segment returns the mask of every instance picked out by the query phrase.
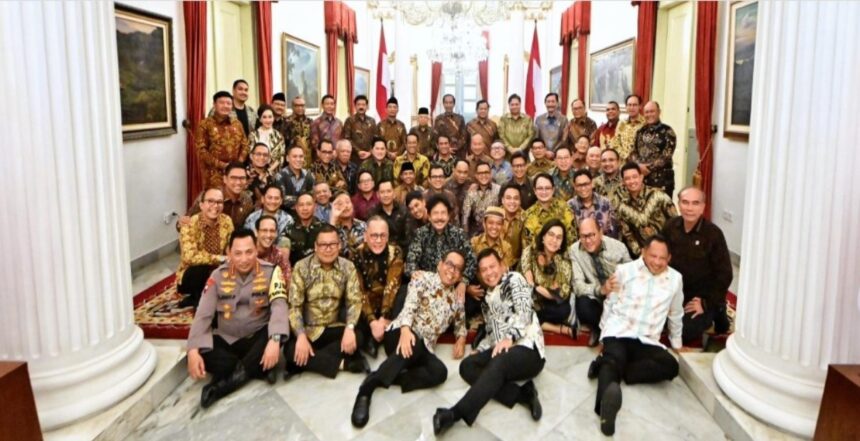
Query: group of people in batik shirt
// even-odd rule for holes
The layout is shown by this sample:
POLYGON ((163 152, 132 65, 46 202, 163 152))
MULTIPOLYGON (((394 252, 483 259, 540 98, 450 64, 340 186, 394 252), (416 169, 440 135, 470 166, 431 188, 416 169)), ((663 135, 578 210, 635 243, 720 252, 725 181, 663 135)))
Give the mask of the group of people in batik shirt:
POLYGON ((571 102, 572 120, 563 116, 555 92, 545 96, 546 112, 533 120, 521 111, 521 97, 510 95, 507 113, 494 122, 488 101, 480 100, 471 122, 454 112, 455 96, 442 97, 443 112, 434 118, 422 107, 411 129, 398 119, 398 99, 389 98, 382 122, 368 115, 368 97, 354 97, 354 113, 343 122, 335 116, 336 98, 326 94, 319 103, 323 113, 310 120, 302 96, 290 97, 291 111, 287 116, 287 98, 280 92, 255 112, 248 104, 248 82, 237 79, 231 92, 216 92, 211 113, 199 125, 194 137, 205 188, 190 211, 178 221, 181 255, 176 285, 184 297, 175 307, 196 309, 188 344, 188 370, 193 378, 213 377, 202 393, 201 405, 207 407, 255 377, 276 383, 278 360, 285 358, 284 379, 308 371, 334 379, 341 370, 367 375, 356 396, 351 422, 358 428, 368 424, 374 389, 398 384, 404 392, 442 385, 448 372, 438 355, 440 335, 453 332, 453 359, 463 358, 459 373, 472 387, 453 408, 439 408, 431 420, 437 435, 460 420, 471 425, 490 398, 512 407, 521 403, 535 420, 541 419, 542 407, 534 380, 545 365, 544 332, 575 339, 587 332, 589 346, 602 348, 587 374, 598 380, 596 406, 604 434, 612 434, 621 399, 620 384, 672 380, 679 365, 660 340, 667 323, 669 345, 677 351, 698 340, 713 326, 718 334, 728 330, 724 299, 733 273, 722 231, 704 217, 705 193, 692 186, 678 192, 678 209, 673 201, 675 132, 660 120, 660 104, 626 96, 623 120, 618 102, 609 102, 605 123, 599 126, 588 116, 582 99, 571 102), (388 358, 372 373, 366 357, 379 357, 380 346, 388 358))

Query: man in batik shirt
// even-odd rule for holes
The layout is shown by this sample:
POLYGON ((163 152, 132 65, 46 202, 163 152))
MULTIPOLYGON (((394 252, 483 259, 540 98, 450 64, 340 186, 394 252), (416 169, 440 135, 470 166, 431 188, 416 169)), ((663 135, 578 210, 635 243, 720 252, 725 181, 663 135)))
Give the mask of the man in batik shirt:
POLYGON ((601 173, 593 179, 594 192, 608 198, 612 202, 613 206, 617 206, 620 192, 624 190, 620 172, 619 153, 612 148, 608 148, 601 153, 601 173))
POLYGON ((571 104, 571 109, 573 117, 569 122, 567 126, 566 137, 566 142, 570 145, 581 136, 587 136, 591 141, 593 133, 597 131, 597 126, 594 120, 588 117, 583 99, 575 99, 571 104))
POLYGON ((554 161, 555 167, 551 169, 550 174, 553 178, 555 190, 555 197, 561 200, 565 201, 569 199, 574 195, 572 161, 572 153, 570 147, 563 145, 557 148, 554 161))
POLYGON ((618 228, 613 207, 609 199, 599 195, 594 192, 591 175, 588 170, 580 170, 574 173, 573 178, 575 189, 575 196, 567 201, 568 205, 573 212, 578 224, 587 218, 592 218, 596 220, 603 234, 609 237, 617 239, 619 236, 618 228))
POLYGON ((644 107, 646 123, 636 134, 634 149, 630 156, 630 161, 637 162, 645 176, 645 185, 661 189, 671 198, 675 187, 673 164, 673 156, 676 144, 676 135, 672 128, 660 121, 660 105, 654 101, 649 101, 644 107))
POLYGON ((468 133, 465 120, 461 114, 454 113, 455 100, 454 96, 450 94, 445 94, 442 99, 445 112, 437 116, 434 123, 433 129, 436 136, 443 135, 447 137, 450 145, 451 152, 454 156, 462 158, 466 153, 466 144, 468 140, 468 133))
POLYGON ((405 273, 410 278, 415 271, 432 271, 449 250, 458 250, 465 258, 466 263, 463 275, 466 280, 473 280, 475 268, 474 257, 471 252, 471 246, 462 229, 449 223, 450 215, 452 208, 447 198, 437 195, 430 198, 427 203, 430 220, 429 224, 422 227, 416 232, 410 244, 406 262, 405 273))
POLYGON ((438 338, 452 324, 457 340, 453 350, 452 359, 462 358, 465 352, 466 329, 462 303, 457 298, 456 287, 463 273, 464 258, 458 251, 450 251, 445 254, 435 267, 435 272, 418 271, 408 284, 408 293, 403 310, 387 327, 384 334, 385 347, 388 356, 378 369, 367 377, 359 389, 351 417, 352 424, 356 427, 364 427, 369 420, 371 397, 376 388, 389 386, 396 383, 400 386, 403 393, 433 387, 443 383, 447 377, 447 368, 434 352, 438 338))
MULTIPOLYGON (((393 318, 399 313, 396 296, 401 285, 404 263, 404 254, 400 247, 389 242, 389 228, 386 220, 378 216, 373 216, 368 220, 363 243, 358 247, 354 260, 359 279, 362 295, 362 316, 357 327, 357 332, 363 335, 363 340, 367 343, 361 349, 375 358, 383 338, 384 331, 393 318)), ((402 308, 402 299, 399 304, 402 308)))
POLYGON ((311 171, 314 175, 314 179, 315 183, 326 182, 332 190, 338 190, 347 191, 347 183, 334 159, 334 146, 330 140, 324 139, 320 143, 317 153, 317 159, 312 166, 311 171))
POLYGON ((629 163, 622 168, 621 172, 626 190, 620 198, 615 211, 621 230, 621 238, 633 257, 639 257, 642 248, 650 237, 660 232, 668 220, 678 215, 672 200, 661 190, 645 186, 643 176, 637 164, 629 163))
POLYGON ((636 132, 646 123, 644 117, 640 114, 641 100, 639 95, 629 95, 626 99, 626 109, 628 113, 627 120, 620 121, 615 132, 615 136, 612 140, 611 147, 619 153, 621 164, 626 163, 630 154, 632 153, 635 143, 636 132))
POLYGON ((358 276, 353 263, 338 256, 341 246, 336 229, 330 225, 323 225, 316 237, 313 254, 294 265, 289 292, 289 319, 293 334, 283 350, 288 364, 285 379, 293 374, 307 370, 331 378, 336 376, 342 363, 345 369, 355 373, 370 372, 367 362, 357 349, 361 342, 357 341, 355 327, 360 317, 362 302, 358 276), (345 321, 341 312, 345 312, 345 321))
POLYGON ((600 147, 603 150, 610 148, 613 137, 614 138, 619 121, 619 104, 614 101, 608 101, 606 113, 607 122, 603 123, 592 136, 593 140, 593 145, 600 147))
POLYGON ((311 130, 312 120, 306 116, 305 111, 306 106, 304 98, 297 96, 292 101, 292 115, 287 118, 287 122, 291 136, 287 146, 287 152, 293 146, 297 146, 301 148, 304 154, 304 159, 303 168, 309 168, 312 163, 313 154, 311 150, 311 130))
POLYGON ((489 163, 479 163, 476 169, 476 185, 467 191, 463 204, 462 225, 466 233, 467 237, 472 238, 484 232, 484 224, 483 220, 485 213, 488 208, 497 204, 499 196, 500 186, 492 181, 491 171, 489 163))
POLYGON ((244 162, 247 158, 249 151, 249 145, 242 124, 236 119, 230 116, 233 106, 232 96, 227 91, 219 91, 213 97, 214 108, 212 114, 199 123, 195 135, 195 146, 200 163, 203 183, 205 188, 220 187, 223 181, 224 171, 228 164, 232 162, 244 162))
POLYGON ((498 137, 498 128, 495 122, 489 119, 489 103, 483 99, 477 102, 476 107, 477 116, 467 124, 467 130, 470 135, 480 134, 483 139, 485 148, 488 148, 498 137))
MULTIPOLYGON (((233 162, 226 167, 221 188, 223 195, 223 213, 229 217, 235 226, 243 226, 247 218, 254 210, 254 205, 251 192, 245 189, 247 182, 247 172, 241 163, 233 162)), ((206 190, 204 190, 197 197, 189 210, 178 220, 176 225, 177 231, 183 226, 188 224, 192 216, 201 212, 201 206, 206 190)))
POLYGON ((255 222, 257 257, 262 260, 270 263, 280 268, 282 274, 285 281, 290 279, 292 270, 288 254, 288 249, 281 249, 276 242, 279 238, 277 221, 274 216, 268 214, 264 214, 255 222))
POLYGON ((404 163, 411 163, 415 174, 416 185, 423 186, 429 174, 430 162, 429 158, 419 152, 419 140, 417 135, 413 133, 409 133, 406 138, 406 143, 405 152, 394 160, 393 171, 394 176, 400 177, 401 168, 404 163))
POLYGON ((315 119, 311 125, 310 138, 311 148, 316 149, 318 148, 322 140, 327 139, 333 143, 335 143, 342 138, 343 125, 342 121, 335 117, 336 106, 336 102, 334 97, 330 95, 324 95, 321 101, 321 105, 323 112, 319 117, 315 119))
POLYGON ((393 161, 388 159, 385 141, 381 138, 375 138, 371 152, 372 156, 364 161, 360 166, 360 170, 365 170, 370 172, 374 178, 374 182, 377 186, 381 181, 388 180, 394 180, 393 169, 393 161))
POLYGON ((342 135, 344 139, 351 141, 353 147, 352 158, 353 163, 358 164, 370 157, 370 152, 372 145, 373 139, 379 136, 378 128, 374 118, 366 114, 368 103, 368 98, 364 95, 357 95, 354 100, 355 114, 348 117, 344 123, 342 135))
POLYGON ((418 111, 418 125, 414 126, 410 129, 409 134, 415 134, 418 139, 419 153, 429 158, 435 154, 434 135, 430 122, 430 118, 429 109, 425 107, 421 107, 418 111))
POLYGON ((443 168, 438 164, 432 164, 428 181, 428 186, 424 193, 425 200, 429 200, 433 195, 441 195, 447 199, 452 209, 450 222, 454 225, 459 225, 460 221, 459 212, 460 214, 460 205, 455 194, 451 191, 445 188, 446 184, 446 178, 443 168))
POLYGON ((271 105, 273 109, 275 120, 272 126, 281 134, 285 141, 285 147, 291 146, 292 138, 289 122, 286 116, 286 95, 282 92, 278 92, 273 95, 271 105))
POLYGON ((562 201, 554 197, 554 186, 552 178, 549 174, 541 173, 534 178, 534 186, 537 202, 530 208, 523 212, 523 226, 522 245, 523 249, 532 245, 533 240, 537 236, 544 224, 553 219, 559 219, 567 230, 568 241, 576 240, 577 236, 575 218, 567 205, 562 201))
POLYGON ((446 178, 451 176, 455 165, 458 159, 458 158, 451 153, 451 149, 449 139, 446 134, 437 136, 436 145, 437 152, 431 159, 431 165, 439 165, 443 170, 446 178))
POLYGON ((508 153, 512 154, 518 151, 523 151, 527 149, 530 141, 535 137, 535 128, 532 119, 527 115, 521 112, 521 100, 518 94, 513 94, 508 99, 509 113, 501 117, 498 127, 499 138, 502 140, 508 153))
POLYGON ((531 180, 538 174, 543 173, 550 173, 555 166, 551 159, 550 152, 548 152, 546 143, 540 139, 534 139, 531 144, 530 151, 534 159, 527 167, 526 173, 531 180))
POLYGON ((399 110, 398 100, 394 97, 388 99, 386 108, 387 116, 385 119, 379 122, 378 127, 379 136, 383 138, 386 146, 388 159, 392 161, 402 154, 405 147, 407 130, 405 124, 396 118, 399 110))
POLYGON ((340 241, 342 246, 341 251, 341 256, 353 261, 361 244, 364 242, 367 226, 365 222, 355 218, 352 204, 350 196, 344 192, 339 192, 333 199, 329 223, 337 228, 340 241))
POLYGON ((494 249, 499 255, 503 264, 509 269, 514 265, 515 259, 511 246, 502 235, 504 229, 505 211, 502 207, 492 206, 486 209, 483 220, 483 233, 471 238, 472 251, 476 256, 485 249, 490 248, 494 249))
POLYGON ((315 203, 312 195, 308 193, 301 193, 298 198, 295 205, 295 209, 297 216, 296 221, 287 230, 287 236, 290 246, 290 261, 293 266, 301 259, 310 255, 313 251, 313 245, 317 234, 324 224, 314 216, 314 211, 315 203))

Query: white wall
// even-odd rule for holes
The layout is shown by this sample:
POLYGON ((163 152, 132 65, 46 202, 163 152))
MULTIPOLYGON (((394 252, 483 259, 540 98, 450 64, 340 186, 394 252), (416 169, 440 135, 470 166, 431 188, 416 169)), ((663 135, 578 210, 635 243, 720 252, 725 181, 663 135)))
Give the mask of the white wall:
POLYGON ((717 38, 718 43, 715 55, 716 59, 715 101, 712 120, 718 125, 718 132, 714 136, 713 146, 714 158, 713 178, 715 184, 712 193, 712 219, 724 232, 730 250, 739 255, 741 247, 748 153, 748 142, 723 137, 725 118, 724 113, 726 97, 726 76, 728 56, 727 52, 729 22, 728 3, 721 3, 719 7, 719 25, 717 38), (724 218, 726 212, 731 213, 731 221, 724 218))
MULTIPOLYGON (((324 3, 320 1, 311 1, 301 0, 295 1, 272 3, 272 68, 273 88, 275 92, 284 91, 283 62, 284 64, 282 38, 283 32, 317 46, 320 46, 320 88, 321 96, 327 93, 327 54, 324 29, 324 3)), ((307 108, 318 108, 321 104, 306 102, 307 108)))
MULTIPOLYGON (((590 66, 590 54, 597 52, 621 42, 636 37, 638 27, 637 22, 638 8, 631 6, 630 2, 598 2, 594 1, 591 8, 591 33, 588 40, 589 57, 586 61, 590 66)), ((588 115, 599 124, 606 122, 605 113, 589 110, 588 115)), ((590 93, 587 81, 586 83, 586 94, 590 93)), ((588 66, 586 70, 586 76, 590 75, 588 66)))
POLYGON ((122 1, 123 4, 173 18, 173 53, 175 104, 178 134, 162 137, 123 142, 130 255, 133 260, 158 249, 178 238, 172 222, 166 226, 162 221, 163 214, 171 212, 184 213, 186 196, 186 171, 185 150, 186 134, 181 125, 186 116, 186 87, 185 40, 182 7, 181 2, 165 1, 122 1))

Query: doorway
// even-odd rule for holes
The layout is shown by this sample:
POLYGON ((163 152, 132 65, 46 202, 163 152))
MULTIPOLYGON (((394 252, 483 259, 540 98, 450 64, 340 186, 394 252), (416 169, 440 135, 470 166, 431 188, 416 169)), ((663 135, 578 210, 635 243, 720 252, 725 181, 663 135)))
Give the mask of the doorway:
POLYGON ((231 91, 233 81, 241 78, 246 80, 250 86, 248 104, 257 109, 259 97, 255 35, 255 22, 250 2, 217 1, 210 3, 207 28, 208 37, 207 76, 207 97, 220 90, 231 91))
POLYGON ((693 1, 662 2, 658 12, 653 93, 653 99, 660 103, 662 122, 672 127, 676 135, 676 146, 673 159, 676 192, 691 183, 688 158, 691 147, 695 147, 690 141, 688 134, 691 127, 691 104, 693 77, 692 63, 693 59, 693 31, 694 27, 693 1))

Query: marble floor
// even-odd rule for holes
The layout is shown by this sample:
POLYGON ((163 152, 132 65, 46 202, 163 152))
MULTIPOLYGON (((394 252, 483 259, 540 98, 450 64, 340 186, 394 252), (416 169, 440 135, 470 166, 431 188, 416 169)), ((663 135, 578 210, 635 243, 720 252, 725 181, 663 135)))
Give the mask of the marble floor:
MULTIPOLYGON (((198 406, 203 383, 187 379, 147 418, 130 434, 129 440, 198 440, 221 439, 264 440, 416 440, 433 439, 431 416, 437 407, 450 406, 465 393, 467 386, 458 375, 458 361, 450 359, 451 345, 441 345, 438 353, 449 369, 448 382, 435 389, 402 394, 397 387, 378 390, 373 397, 370 422, 362 431, 351 427, 350 416, 355 394, 364 375, 342 373, 333 381, 308 372, 271 386, 262 381, 254 381, 204 411, 198 406)), ((533 422, 524 406, 510 409, 491 401, 481 413, 473 428, 459 422, 440 438, 455 440, 581 440, 606 439, 599 430, 598 416, 593 412, 596 382, 587 380, 586 370, 595 353, 590 348, 548 347, 546 367, 536 380, 544 411, 540 422, 533 422)), ((680 377, 671 382, 655 385, 623 386, 623 406, 618 416, 616 440, 725 440, 723 432, 680 377)), ((385 356, 381 355, 370 364, 376 368, 385 356)))
POLYGON ((143 267, 139 270, 133 273, 132 282, 132 292, 135 296, 146 289, 162 280, 166 277, 176 272, 179 264, 180 256, 178 250, 163 257, 158 260, 143 267))

